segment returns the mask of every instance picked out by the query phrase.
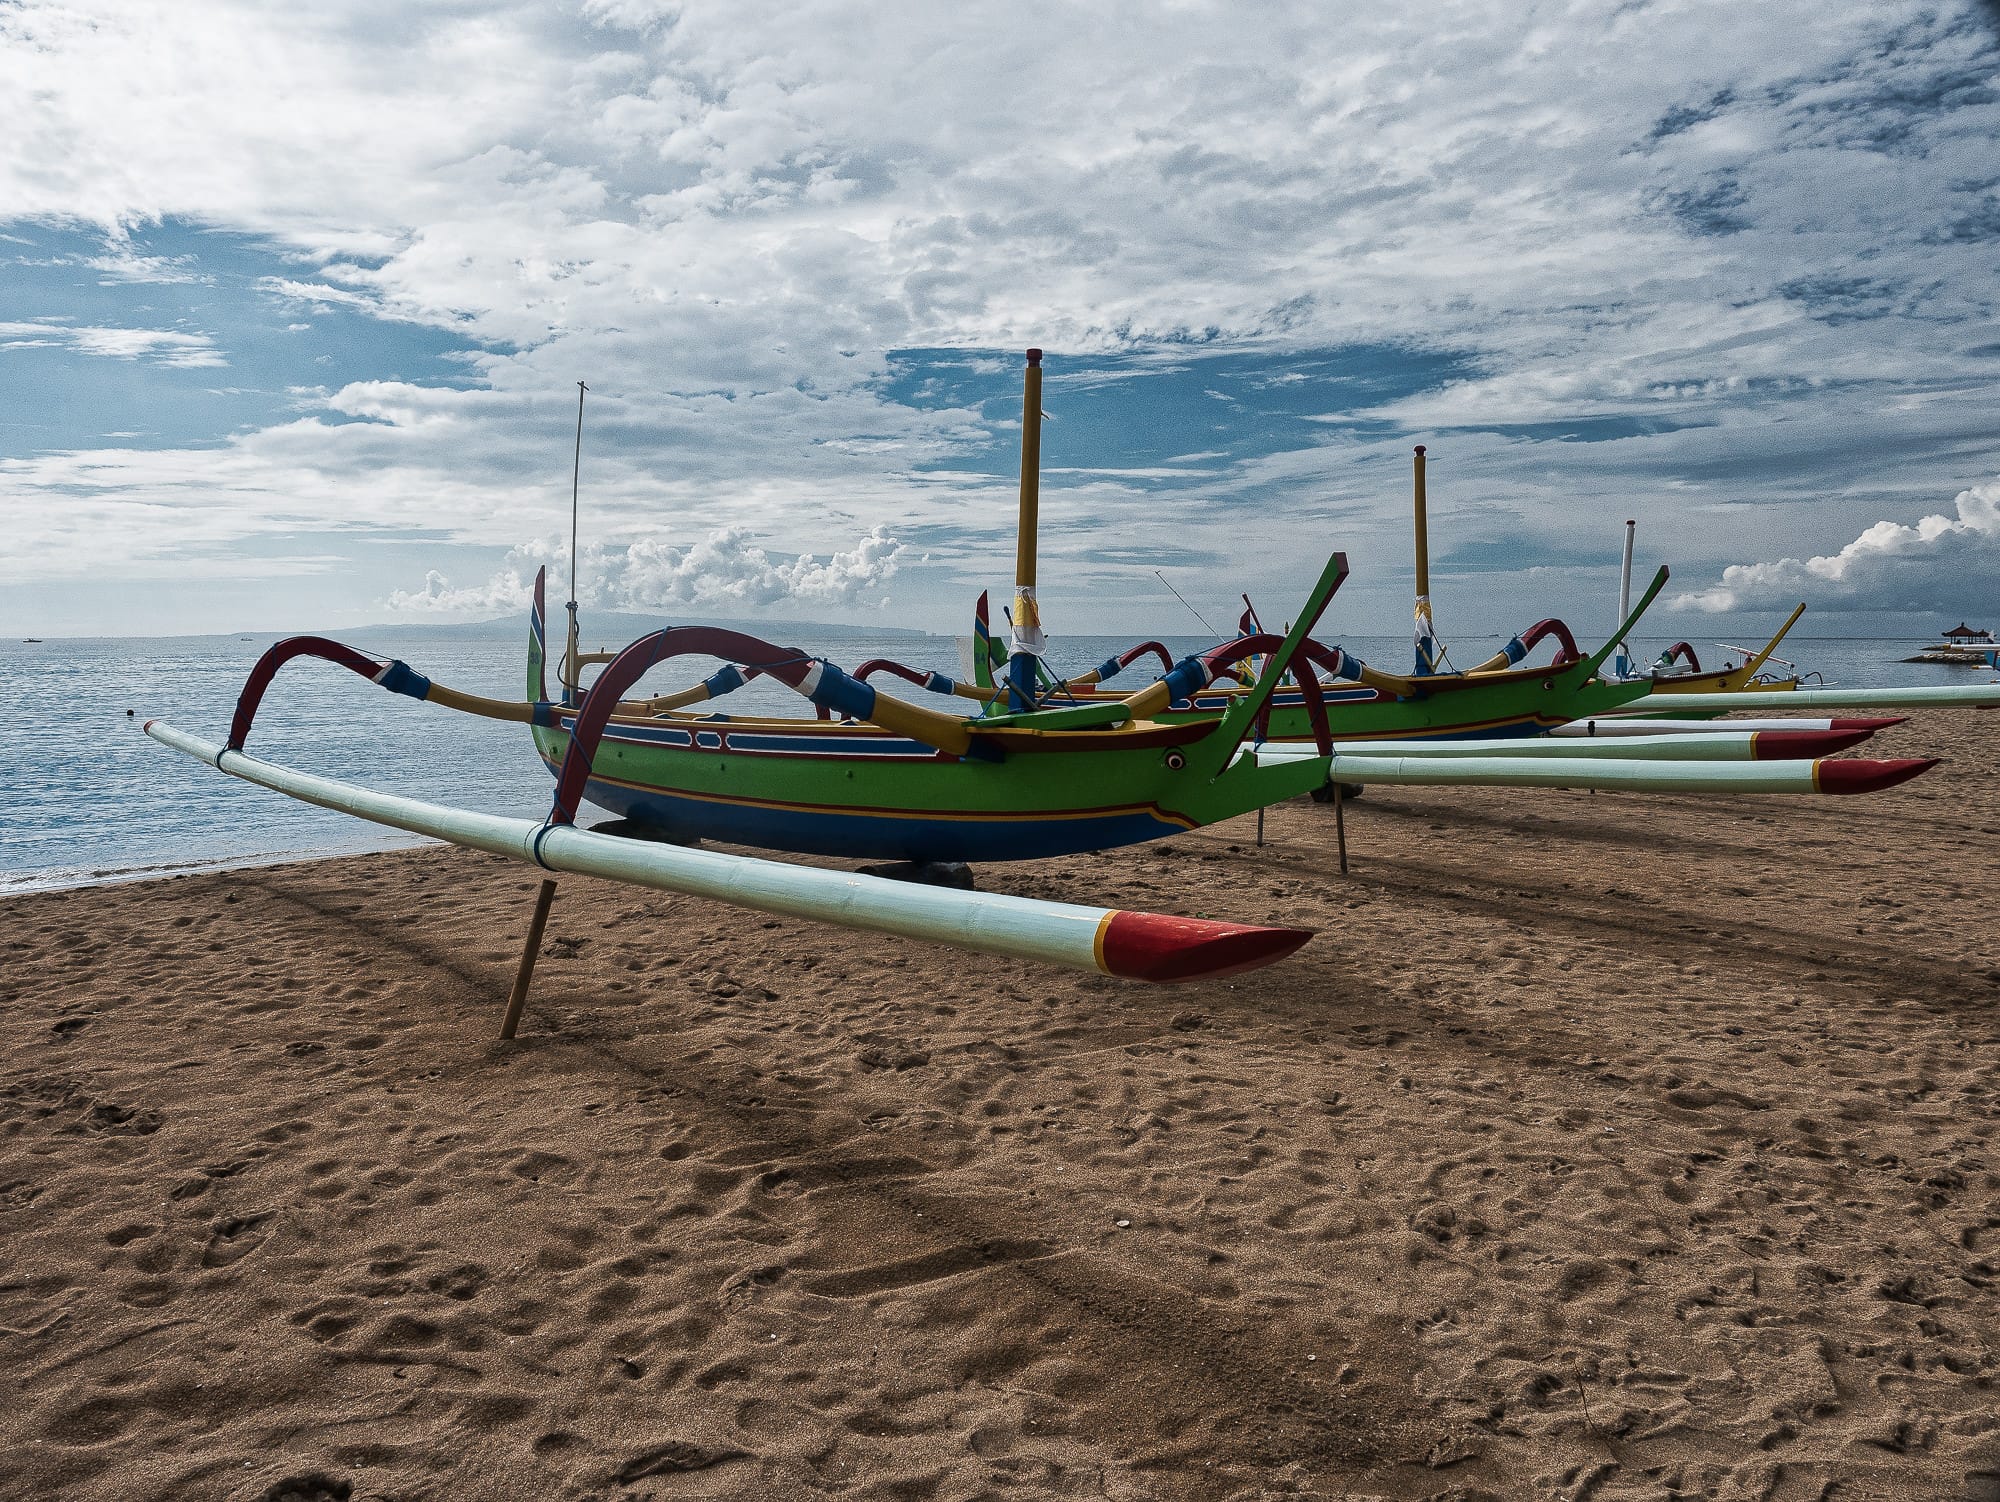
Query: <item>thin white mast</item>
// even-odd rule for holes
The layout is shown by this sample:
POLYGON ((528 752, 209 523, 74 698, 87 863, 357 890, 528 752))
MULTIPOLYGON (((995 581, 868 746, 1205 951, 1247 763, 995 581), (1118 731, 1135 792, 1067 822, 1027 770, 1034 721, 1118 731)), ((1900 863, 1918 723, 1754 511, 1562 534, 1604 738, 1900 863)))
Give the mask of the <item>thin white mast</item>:
POLYGON ((570 585, 567 605, 568 629, 563 680, 565 703, 575 703, 580 688, 577 565, 578 543, 578 499, 580 483, 580 458, 584 397, 587 387, 583 381, 578 380, 579 394, 573 473, 572 504, 572 544, 570 554, 570 585))
MULTIPOLYGON (((1621 622, 1628 619, 1636 523, 1632 518, 1625 522, 1625 533, 1618 618, 1621 622)), ((1613 677, 1623 680, 1632 676, 1632 665, 1628 642, 1620 640, 1613 662, 1613 677)))

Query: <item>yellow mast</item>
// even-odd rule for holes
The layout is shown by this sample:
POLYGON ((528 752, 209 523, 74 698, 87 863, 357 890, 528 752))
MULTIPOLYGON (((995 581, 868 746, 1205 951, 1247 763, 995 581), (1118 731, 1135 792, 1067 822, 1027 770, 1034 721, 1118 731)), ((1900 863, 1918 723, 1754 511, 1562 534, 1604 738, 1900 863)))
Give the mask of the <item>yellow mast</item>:
POLYGON ((1019 513, 1015 597, 1013 605, 1009 678, 1015 690, 1015 709, 1032 708, 1036 697, 1036 664, 1046 647, 1036 600, 1036 575, 1042 376, 1040 348, 1026 350, 1019 490, 1019 513))
POLYGON ((1416 445, 1414 451, 1414 502, 1416 587, 1415 616, 1416 676, 1426 676, 1436 672, 1439 653, 1430 603, 1427 528, 1427 505, 1425 476, 1426 446, 1416 445))

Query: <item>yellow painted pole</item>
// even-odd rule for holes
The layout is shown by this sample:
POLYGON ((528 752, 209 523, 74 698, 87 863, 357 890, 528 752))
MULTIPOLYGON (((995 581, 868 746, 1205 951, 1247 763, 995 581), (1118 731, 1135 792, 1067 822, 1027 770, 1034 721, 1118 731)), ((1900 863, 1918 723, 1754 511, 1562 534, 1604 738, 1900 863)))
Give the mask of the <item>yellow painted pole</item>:
POLYGON ((1429 593, 1429 571, 1427 525, 1427 503, 1425 478, 1426 450, 1425 445, 1416 445, 1414 452, 1414 505, 1416 588, 1415 611, 1415 676, 1426 676, 1436 672, 1439 655, 1429 593))
POLYGON ((1420 600, 1427 600, 1429 593, 1427 529, 1427 506, 1425 468, 1426 445, 1416 445, 1414 451, 1414 499, 1416 592, 1420 600))
POLYGON ((1032 348, 1026 351, 1027 368, 1025 374, 1019 489, 1019 526, 1017 544, 1016 586, 1032 592, 1036 583, 1036 572, 1042 387, 1041 350, 1032 348))
POLYGON ((1036 664, 1046 647, 1036 599, 1036 571, 1042 386, 1041 349, 1033 348, 1026 351, 1020 470, 1016 579, 1009 675, 1013 690, 1011 707, 1017 710, 1031 709, 1036 701, 1036 664))

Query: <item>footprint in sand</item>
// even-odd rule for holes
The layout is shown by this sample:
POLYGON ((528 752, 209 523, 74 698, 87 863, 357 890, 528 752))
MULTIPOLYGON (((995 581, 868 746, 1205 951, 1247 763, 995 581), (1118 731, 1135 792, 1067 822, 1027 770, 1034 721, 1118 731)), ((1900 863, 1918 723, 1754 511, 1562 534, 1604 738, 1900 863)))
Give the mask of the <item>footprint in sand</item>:
POLYGON ((99 1101, 91 1106, 75 1129, 113 1135, 149 1135, 157 1131, 163 1123, 163 1116, 158 1112, 106 1101, 99 1101))
POLYGON ((314 1472, 280 1479, 259 1494, 254 1502, 348 1502, 352 1495, 352 1483, 314 1472))
POLYGON ((713 1447, 677 1441, 673 1441, 641 1453, 627 1460, 613 1475, 612 1480, 625 1485, 649 1477, 702 1471, 734 1460, 751 1458, 750 1453, 740 1449, 713 1447))
POLYGON ((260 1229, 275 1215, 276 1211, 265 1211, 246 1216, 223 1217, 214 1223, 211 1236, 202 1256, 202 1266, 212 1268, 228 1266, 257 1250, 266 1238, 260 1229))

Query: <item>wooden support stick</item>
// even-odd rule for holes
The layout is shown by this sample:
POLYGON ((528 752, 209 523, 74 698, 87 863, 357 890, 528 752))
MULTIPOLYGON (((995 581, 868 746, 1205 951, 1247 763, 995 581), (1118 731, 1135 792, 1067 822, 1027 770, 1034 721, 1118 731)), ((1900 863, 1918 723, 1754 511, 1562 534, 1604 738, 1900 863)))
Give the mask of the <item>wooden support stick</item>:
POLYGON ((557 884, 553 878, 543 879, 539 889, 529 929, 500 1034, 502 1040, 514 1040, 524 1007, 557 884))
POLYGON ((1344 826, 1342 786, 1336 779, 1333 784, 1333 798, 1339 858, 1339 870, 1344 876, 1348 871, 1347 847, 1344 826))
POLYGON ((1265 810, 1260 807, 1257 812, 1257 823, 1256 844, 1260 849, 1264 843, 1265 810))

